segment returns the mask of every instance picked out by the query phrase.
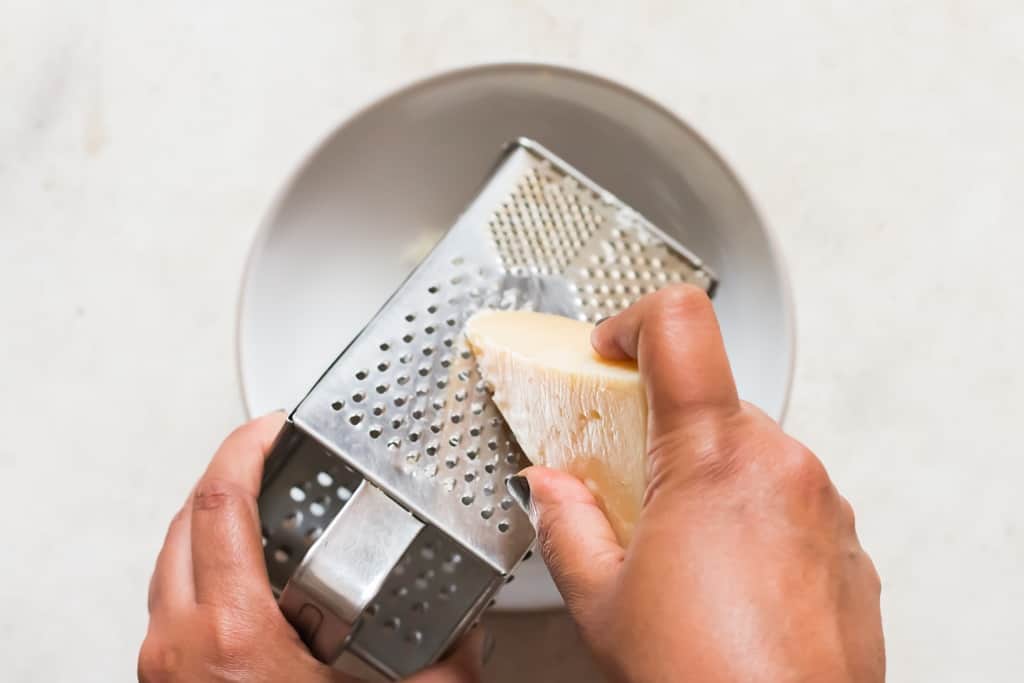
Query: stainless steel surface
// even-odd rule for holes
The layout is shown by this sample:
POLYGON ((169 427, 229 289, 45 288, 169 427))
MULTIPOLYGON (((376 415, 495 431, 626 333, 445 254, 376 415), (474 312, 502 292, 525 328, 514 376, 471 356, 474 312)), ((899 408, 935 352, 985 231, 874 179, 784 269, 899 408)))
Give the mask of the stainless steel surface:
MULTIPOLYGON (((509 497, 503 482, 527 463, 490 398, 461 331, 468 317, 483 308, 540 310, 592 321, 616 313, 646 293, 676 282, 690 282, 712 291, 716 280, 700 260, 616 198, 537 143, 520 139, 510 146, 478 195, 430 254, 343 352, 300 403, 270 457, 263 496, 286 496, 301 504, 307 482, 292 483, 287 476, 324 467, 324 453, 333 454, 364 480, 308 553, 282 591, 282 606, 324 661, 338 660, 342 646, 389 677, 405 676, 434 661, 479 615, 531 547, 536 533, 521 508, 509 497), (290 463, 296 456, 310 461, 301 467, 290 463)), ((282 516, 281 503, 264 501, 267 564, 279 572, 281 542, 295 543, 294 525, 278 530, 295 516, 282 516)), ((319 471, 316 483, 331 487, 332 478, 319 471)), ((321 497, 320 515, 329 501, 321 497)))
MULTIPOLYGON (((784 414, 794 359, 793 311, 785 274, 768 229, 727 164, 692 129, 654 101, 619 84, 572 69, 534 64, 497 64, 454 71, 404 87, 355 113, 316 146, 284 183, 253 243, 239 307, 238 348, 240 375, 247 409, 252 415, 295 405, 308 389, 308 378, 318 375, 388 299, 471 200, 494 161, 494 149, 522 134, 546 144, 704 259, 722 280, 714 301, 741 396, 778 419, 784 414)), ((562 603, 541 561, 535 557, 518 568, 516 581, 500 591, 497 609, 554 608, 562 603)))
POLYGON ((298 628, 314 654, 324 661, 334 662, 339 656, 351 629, 423 527, 422 523, 368 482, 364 480, 312 547, 289 581, 280 597, 281 609, 298 628))

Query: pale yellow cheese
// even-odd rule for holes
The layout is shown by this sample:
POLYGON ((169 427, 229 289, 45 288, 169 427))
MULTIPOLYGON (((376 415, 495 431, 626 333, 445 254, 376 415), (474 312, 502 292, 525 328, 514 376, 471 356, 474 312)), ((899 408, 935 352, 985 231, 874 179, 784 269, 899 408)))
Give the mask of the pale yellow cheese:
POLYGON ((597 355, 589 342, 593 325, 558 316, 524 311, 483 311, 470 318, 465 330, 483 378, 493 391, 493 398, 527 457, 534 463, 566 471, 580 478, 597 497, 621 543, 628 543, 640 509, 646 483, 646 440, 647 410, 644 389, 635 363, 608 361, 597 355))

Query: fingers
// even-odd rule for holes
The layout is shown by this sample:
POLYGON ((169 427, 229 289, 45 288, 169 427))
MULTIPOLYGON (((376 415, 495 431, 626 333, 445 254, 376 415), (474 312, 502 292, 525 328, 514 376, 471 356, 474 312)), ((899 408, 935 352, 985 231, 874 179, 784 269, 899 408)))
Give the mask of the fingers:
POLYGON ((707 407, 738 409, 739 401, 718 323, 709 298, 701 289, 690 285, 677 285, 644 297, 624 311, 597 326, 592 335, 592 344, 599 354, 610 359, 636 358, 646 384, 653 431, 660 432, 671 429, 688 416, 707 407))
POLYGON ((275 412, 251 421, 234 430, 221 445, 208 466, 204 478, 222 479, 233 482, 254 498, 259 494, 264 461, 285 420, 285 413, 275 412))
POLYGON ((484 664, 491 653, 494 641, 483 628, 476 628, 461 640, 449 656, 437 664, 407 679, 407 683, 478 683, 482 677, 484 664))
POLYGON ((264 562, 256 498, 258 494, 263 462, 283 421, 283 415, 273 414, 253 421, 236 430, 221 446, 195 490, 193 498, 191 525, 191 548, 196 601, 201 604, 215 604, 236 606, 248 609, 261 602, 273 603, 264 562))
POLYGON ((193 605, 195 598, 192 568, 191 541, 191 510, 192 500, 190 496, 185 505, 173 518, 168 529, 163 546, 158 556, 149 587, 148 606, 151 615, 163 609, 173 610, 193 605))
POLYGON ((580 480, 565 472, 535 466, 523 470, 529 485, 528 495, 538 531, 539 548, 558 588, 571 612, 576 616, 597 595, 603 594, 618 572, 624 553, 609 522, 592 494, 580 480))

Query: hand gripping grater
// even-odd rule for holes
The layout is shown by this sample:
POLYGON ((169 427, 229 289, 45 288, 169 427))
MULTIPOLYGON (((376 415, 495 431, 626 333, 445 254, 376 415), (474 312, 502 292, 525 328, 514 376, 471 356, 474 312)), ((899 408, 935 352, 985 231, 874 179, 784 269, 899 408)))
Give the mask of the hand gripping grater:
POLYGON ((536 535, 527 516, 506 492, 504 481, 527 463, 491 400, 460 331, 468 317, 480 308, 531 309, 595 321, 624 309, 639 297, 671 283, 690 282, 712 292, 716 280, 702 262, 627 206, 533 141, 520 140, 510 145, 484 187, 453 227, 314 386, 290 416, 268 459, 259 504, 269 576, 283 611, 319 659, 371 681, 401 678, 434 662, 477 620, 532 546, 536 535))

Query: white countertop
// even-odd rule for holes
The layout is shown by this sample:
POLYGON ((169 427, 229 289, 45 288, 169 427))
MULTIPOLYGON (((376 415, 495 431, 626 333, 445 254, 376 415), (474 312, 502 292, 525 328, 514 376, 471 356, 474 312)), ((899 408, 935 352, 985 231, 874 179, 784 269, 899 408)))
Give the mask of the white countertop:
POLYGON ((701 131, 731 162, 776 230, 792 273, 798 316, 798 367, 787 427, 819 454, 857 510, 859 532, 880 570, 891 681, 1017 681, 1024 620, 1024 542, 1019 490, 1024 468, 1018 433, 1024 421, 1024 228, 1024 15, 1016 2, 928 3, 689 2, 485 3, 431 2, 429 11, 385 8, 382 2, 311 2, 300 8, 249 2, 15 2, 0 7, 0 411, 7 418, 0 447, 1 515, 7 553, 0 575, 0 652, 10 681, 106 681, 131 679, 146 621, 145 586, 166 525, 223 435, 243 418, 234 365, 234 311, 248 241, 278 184, 314 141, 367 100, 410 79, 450 66, 517 58, 559 62, 611 76, 656 97, 701 131))

